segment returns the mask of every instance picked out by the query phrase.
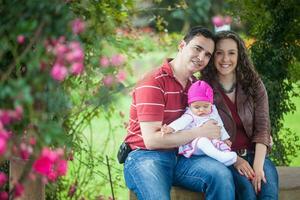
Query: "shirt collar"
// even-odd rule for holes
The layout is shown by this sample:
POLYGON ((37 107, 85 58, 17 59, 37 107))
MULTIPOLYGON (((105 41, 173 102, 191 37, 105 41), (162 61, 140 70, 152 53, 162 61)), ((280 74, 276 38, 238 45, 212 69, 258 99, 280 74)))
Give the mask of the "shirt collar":
POLYGON ((172 60, 173 59, 169 58, 165 60, 162 67, 162 70, 169 75, 169 76, 174 77, 173 71, 170 63, 172 60))
MULTIPOLYGON (((170 63, 173 59, 171 58, 167 58, 164 62, 162 67, 163 71, 169 75, 170 76, 175 78, 174 75, 173 70, 170 63)), ((192 83, 198 80, 197 79, 195 76, 191 76, 189 79, 189 83, 192 83)))

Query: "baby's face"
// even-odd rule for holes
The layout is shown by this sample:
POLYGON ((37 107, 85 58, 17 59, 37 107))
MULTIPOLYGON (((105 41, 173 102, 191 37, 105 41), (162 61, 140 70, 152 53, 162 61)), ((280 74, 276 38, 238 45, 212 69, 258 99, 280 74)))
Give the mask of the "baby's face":
POLYGON ((206 115, 211 113, 211 109, 212 105, 210 102, 204 101, 195 101, 190 104, 190 108, 193 114, 197 115, 198 116, 206 115))

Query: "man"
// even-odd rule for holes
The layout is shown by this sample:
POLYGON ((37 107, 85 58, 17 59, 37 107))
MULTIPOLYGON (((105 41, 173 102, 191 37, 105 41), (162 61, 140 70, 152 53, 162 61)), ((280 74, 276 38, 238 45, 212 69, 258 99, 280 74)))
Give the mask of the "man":
POLYGON ((138 83, 132 95, 132 102, 130 110, 130 119, 128 131, 125 141, 132 149, 127 158, 124 165, 124 175, 127 186, 137 194, 138 199, 143 200, 169 200, 171 185, 177 185, 195 191, 206 192, 206 199, 234 199, 234 186, 232 176, 229 170, 221 163, 207 156, 193 156, 190 158, 176 155, 177 147, 199 137, 220 138, 220 127, 217 126, 215 121, 210 121, 199 127, 192 129, 169 134, 162 135, 160 131, 163 124, 168 124, 182 115, 187 105, 187 91, 193 81, 195 81, 193 74, 203 69, 208 63, 214 51, 214 36, 208 29, 200 27, 194 27, 190 31, 179 44, 177 56, 172 60, 168 59, 162 66, 146 76, 143 80, 138 83))

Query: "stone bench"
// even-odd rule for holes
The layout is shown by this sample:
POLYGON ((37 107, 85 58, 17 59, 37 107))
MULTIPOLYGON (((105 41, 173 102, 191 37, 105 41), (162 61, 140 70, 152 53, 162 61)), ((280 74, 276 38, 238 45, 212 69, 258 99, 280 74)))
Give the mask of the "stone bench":
MULTIPOLYGON (((277 167, 278 172, 279 176, 279 189, 280 187, 279 195, 279 199, 282 200, 299 200, 300 198, 300 167, 277 167)), ((203 193, 190 191, 179 187, 172 187, 171 194, 171 199, 174 200, 200 200, 204 199, 204 195, 203 193)), ((136 195, 131 191, 129 191, 129 200, 137 200, 136 195)))

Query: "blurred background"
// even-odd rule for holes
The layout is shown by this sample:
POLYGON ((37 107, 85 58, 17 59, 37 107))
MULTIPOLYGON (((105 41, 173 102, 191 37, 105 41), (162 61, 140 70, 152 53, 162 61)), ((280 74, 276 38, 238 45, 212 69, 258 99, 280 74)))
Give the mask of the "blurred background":
MULTIPOLYGON (((217 29, 228 28, 239 33, 245 42, 255 66, 262 78, 268 90, 274 146, 270 156, 278 166, 300 166, 299 146, 300 126, 298 120, 300 116, 299 81, 300 77, 299 50, 299 12, 299 2, 295 0, 270 0, 266 1, 230 0, 107 0, 85 0, 45 1, 37 3, 33 0, 29 0, 22 4, 16 1, 5 1, 0 2, 1 25, 0 70, 0 109, 13 107, 17 98, 14 91, 27 91, 28 100, 20 101, 24 111, 24 123, 11 127, 19 138, 24 137, 23 133, 28 124, 34 124, 38 128, 28 131, 37 139, 39 146, 32 149, 37 155, 44 146, 54 148, 63 147, 68 161, 68 171, 66 175, 47 185, 46 192, 46 199, 128 199, 128 193, 123 176, 123 165, 118 164, 116 157, 119 146, 125 137, 131 101, 131 91, 137 81, 154 68, 159 67, 164 59, 176 55, 177 46, 184 35, 191 27, 201 25, 213 31, 217 29), (56 44, 65 44, 69 41, 77 41, 81 45, 79 49, 85 53, 81 68, 62 76, 61 71, 56 75, 53 71, 58 56, 56 44), (37 131, 43 124, 44 135, 37 131), (44 116, 34 117, 35 113, 44 113, 44 116), (79 20, 74 25, 74 18, 79 20)), ((7 153, 2 163, 14 154, 7 153)), ((1 171, 7 170, 7 165, 3 164, 1 171)), ((18 146, 19 142, 9 141, 18 146)))

